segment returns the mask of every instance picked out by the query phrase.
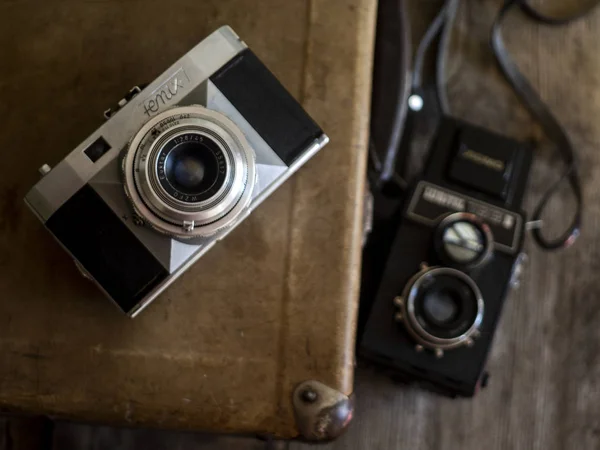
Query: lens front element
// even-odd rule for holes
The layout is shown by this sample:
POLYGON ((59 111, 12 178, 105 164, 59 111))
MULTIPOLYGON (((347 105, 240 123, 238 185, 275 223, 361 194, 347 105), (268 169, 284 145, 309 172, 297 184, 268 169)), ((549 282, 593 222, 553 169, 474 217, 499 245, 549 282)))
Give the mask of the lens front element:
POLYGON ((478 312, 478 293, 466 279, 453 273, 430 273, 413 288, 414 297, 411 305, 413 309, 415 318, 420 330, 433 337, 446 340, 459 338, 469 330, 476 320, 478 312))
POLYGON ((429 321, 438 326, 443 326, 454 321, 460 312, 460 300, 452 291, 443 289, 436 289, 424 295, 423 300, 423 310, 428 321, 429 321))
POLYGON ((162 188, 174 198, 188 203, 192 203, 206 200, 216 194, 226 181, 227 169, 227 163, 226 156, 219 145, 208 136, 197 133, 188 132, 174 137, 161 148, 158 157, 157 164, 158 178, 162 188))

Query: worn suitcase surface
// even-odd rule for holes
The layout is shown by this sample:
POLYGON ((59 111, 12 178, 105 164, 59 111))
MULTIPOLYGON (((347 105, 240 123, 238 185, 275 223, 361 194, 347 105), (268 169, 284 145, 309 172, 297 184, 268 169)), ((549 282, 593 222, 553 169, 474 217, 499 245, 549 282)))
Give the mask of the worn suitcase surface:
POLYGON ((351 419, 350 397, 353 389, 354 337, 358 291, 365 160, 368 125, 375 2, 368 0, 239 0, 205 1, 177 0, 168 4, 161 1, 81 2, 68 0, 0 3, 0 40, 8 44, 0 48, 2 100, 0 104, 0 150, 3 160, 0 177, 0 409, 115 424, 252 433, 282 437, 333 438, 351 419), (81 277, 71 260, 24 205, 22 198, 37 179, 37 167, 56 164, 102 122, 102 112, 116 102, 131 86, 151 80, 221 24, 230 24, 326 131, 332 142, 252 214, 245 222, 207 254, 134 321, 121 314, 93 285, 81 277))

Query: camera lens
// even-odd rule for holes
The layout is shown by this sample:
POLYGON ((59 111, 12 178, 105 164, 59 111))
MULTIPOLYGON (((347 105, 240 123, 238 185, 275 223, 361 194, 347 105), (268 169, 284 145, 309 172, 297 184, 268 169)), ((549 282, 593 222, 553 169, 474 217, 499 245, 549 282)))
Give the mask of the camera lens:
POLYGON ((471 287, 464 279, 451 275, 443 275, 431 276, 423 282, 415 299, 415 316, 425 331, 433 336, 445 339, 451 339, 462 335, 472 326, 476 318, 478 310, 478 297, 471 287))
POLYGON ((208 237, 233 224, 251 202, 256 176, 255 154, 239 127, 226 116, 198 105, 191 105, 169 109, 153 117, 140 128, 133 138, 123 157, 122 164, 125 192, 137 214, 141 216, 149 226, 172 237, 186 239, 208 237))
POLYGON ((402 316, 406 318, 403 322, 409 332, 423 345, 434 348, 451 348, 463 344, 480 325, 483 317, 483 299, 477 286, 473 280, 463 272, 450 268, 438 267, 428 269, 416 275, 409 282, 404 291, 402 306, 404 310, 402 316))
POLYGON ((163 189, 171 196, 180 201, 188 203, 200 202, 208 199, 219 191, 226 179, 227 168, 225 155, 213 138, 197 133, 185 133, 171 138, 164 143, 158 154, 157 161, 158 180, 163 189))

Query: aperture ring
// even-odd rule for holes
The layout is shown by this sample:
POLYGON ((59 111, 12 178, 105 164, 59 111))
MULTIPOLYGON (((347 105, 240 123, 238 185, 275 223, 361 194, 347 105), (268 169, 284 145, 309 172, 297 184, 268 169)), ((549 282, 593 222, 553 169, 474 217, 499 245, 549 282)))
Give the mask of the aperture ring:
MULTIPOLYGON (((156 116, 145 124, 133 138, 123 158, 123 170, 125 191, 135 210, 153 228, 171 236, 185 239, 212 235, 220 229, 232 224, 250 202, 256 178, 255 155, 239 128, 229 119, 223 115, 200 106, 175 107, 156 116), (182 198, 182 189, 188 189, 183 185, 178 185, 181 189, 170 189, 160 177, 164 172, 168 156, 159 161, 164 148, 181 136, 187 136, 204 143, 200 147, 194 145, 185 149, 188 154, 197 155, 196 151, 201 151, 215 170, 220 186, 213 187, 210 183, 206 191, 210 193, 199 201, 182 198)), ((175 142, 175 149, 183 142, 175 142)))
POLYGON ((187 128, 183 131, 177 130, 168 134, 156 142, 154 151, 151 159, 148 163, 148 167, 147 171, 150 183, 156 193, 165 203, 177 208, 191 212, 209 209, 222 201, 226 195, 231 189, 236 172, 236 168, 233 162, 234 158, 231 149, 220 136, 210 130, 200 127, 187 128), (160 162, 161 154, 168 153, 165 147, 170 141, 178 136, 178 135, 195 134, 214 140, 223 161, 225 168, 223 175, 223 179, 219 186, 207 196, 200 197, 193 201, 193 196, 188 196, 189 200, 185 200, 184 193, 178 193, 179 199, 174 195, 175 189, 173 188, 169 189, 169 184, 166 179, 161 181, 160 168, 161 160, 160 162))

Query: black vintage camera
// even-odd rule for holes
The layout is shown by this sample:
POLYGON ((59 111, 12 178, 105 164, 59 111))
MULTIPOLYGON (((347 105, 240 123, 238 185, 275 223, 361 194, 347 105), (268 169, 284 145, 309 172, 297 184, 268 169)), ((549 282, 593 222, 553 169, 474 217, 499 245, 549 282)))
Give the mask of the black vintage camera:
POLYGON ((399 225, 379 287, 359 345, 359 352, 366 358, 390 369, 396 377, 406 381, 417 381, 450 396, 472 396, 484 381, 484 367, 505 298, 511 285, 517 283, 523 257, 521 252, 525 228, 525 219, 521 207, 532 158, 531 150, 525 145, 453 119, 444 119, 422 175, 407 195, 399 225))

